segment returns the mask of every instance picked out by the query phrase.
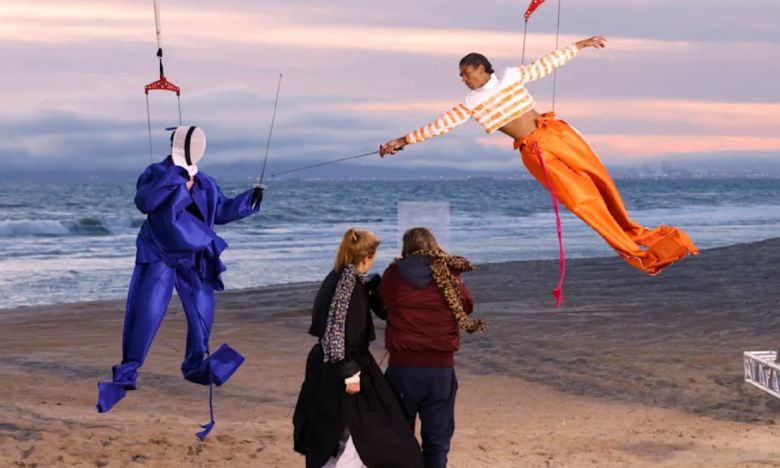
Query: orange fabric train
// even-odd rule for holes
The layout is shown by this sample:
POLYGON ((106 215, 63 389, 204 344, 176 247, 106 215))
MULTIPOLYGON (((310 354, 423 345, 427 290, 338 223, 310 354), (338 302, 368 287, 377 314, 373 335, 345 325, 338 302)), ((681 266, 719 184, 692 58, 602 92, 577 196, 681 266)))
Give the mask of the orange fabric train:
POLYGON ((550 111, 537 120, 538 129, 523 139, 515 142, 515 148, 521 151, 523 162, 532 175, 549 190, 546 180, 545 167, 553 185, 554 193, 565 206, 595 230, 631 265, 651 275, 657 274, 668 265, 690 254, 698 254, 699 250, 683 231, 674 227, 662 225, 654 229, 643 227, 629 218, 616 186, 594 151, 579 133, 562 120, 557 119, 550 111), (536 142, 543 158, 545 168, 542 167, 532 145, 536 142))

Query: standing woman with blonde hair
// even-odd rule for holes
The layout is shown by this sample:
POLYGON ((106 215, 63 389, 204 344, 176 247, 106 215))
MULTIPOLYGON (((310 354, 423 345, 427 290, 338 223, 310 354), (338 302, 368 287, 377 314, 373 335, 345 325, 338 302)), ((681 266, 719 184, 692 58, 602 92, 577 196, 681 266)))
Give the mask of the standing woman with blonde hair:
POLYGON ((318 338, 307 359, 305 376, 293 417, 295 451, 305 455, 307 468, 332 467, 390 467, 407 468, 422 467, 421 451, 394 394, 369 350, 369 343, 375 339, 371 309, 382 310, 381 300, 377 293, 378 275, 368 282, 364 277, 373 265, 380 240, 369 230, 349 229, 344 235, 337 253, 334 268, 323 281, 314 303, 309 333, 318 338))

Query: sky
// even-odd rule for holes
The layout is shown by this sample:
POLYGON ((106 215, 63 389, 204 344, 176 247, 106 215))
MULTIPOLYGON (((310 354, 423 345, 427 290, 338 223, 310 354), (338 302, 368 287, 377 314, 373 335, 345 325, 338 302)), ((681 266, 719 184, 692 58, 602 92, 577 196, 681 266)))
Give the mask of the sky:
MULTIPOLYGON (((184 123, 203 127, 210 141, 204 164, 263 161, 279 74, 283 75, 269 164, 322 161, 366 152, 427 123, 461 100, 467 90, 458 77, 458 59, 473 50, 488 55, 497 71, 520 63, 523 33, 522 14, 529 1, 401 0, 322 0, 250 1, 160 0, 166 77, 181 87, 184 123)), ((606 50, 587 49, 558 71, 555 112, 583 133, 608 165, 626 165, 695 158, 718 160, 739 157, 780 158, 780 0, 561 0, 559 47, 596 34, 609 38, 606 50)), ((0 4, 0 156, 5 168, 55 172, 61 170, 140 169, 150 162, 143 85, 158 78, 153 0, 3 0, 0 4)), ((447 135, 410 147, 390 163, 400 167, 432 166, 485 171, 513 170, 522 164, 504 134, 487 135, 473 120, 447 135)), ((557 0, 547 0, 530 20, 526 56, 535 59, 555 48, 557 0)), ((176 98, 172 93, 150 93, 155 161, 168 154, 165 127, 177 124, 176 98)), ((551 110, 552 77, 528 85, 541 112, 551 110)), ((384 160, 363 160, 381 171, 384 160)))

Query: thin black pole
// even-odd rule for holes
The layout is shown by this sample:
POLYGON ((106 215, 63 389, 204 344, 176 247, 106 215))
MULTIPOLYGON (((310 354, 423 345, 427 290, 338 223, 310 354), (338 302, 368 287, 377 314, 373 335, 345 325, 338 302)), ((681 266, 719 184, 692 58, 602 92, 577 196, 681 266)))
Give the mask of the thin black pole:
POLYGON ((146 98, 147 121, 148 132, 149 146, 149 152, 150 162, 152 162, 153 158, 152 137, 151 132, 151 128, 150 107, 149 102, 148 93, 145 94, 146 98))
POLYGON ((268 137, 266 151, 261 173, 260 181, 261 185, 263 181, 269 154, 272 134, 274 126, 281 84, 283 75, 280 72, 278 83, 276 95, 273 112, 271 124, 268 137))
MULTIPOLYGON (((558 0, 557 23, 556 32, 555 49, 557 52, 559 45, 560 22, 561 12, 561 0, 558 0)), ((553 76, 553 82, 552 105, 552 111, 555 112, 555 103, 557 83, 557 68, 555 68, 553 76)))
POLYGON ((528 20, 525 20, 524 25, 523 43, 522 50, 521 61, 521 65, 524 65, 524 62, 526 47, 527 32, 528 26, 528 20))
POLYGON ((179 119, 179 126, 182 126, 182 118, 181 103, 180 96, 181 95, 177 94, 178 107, 179 119))

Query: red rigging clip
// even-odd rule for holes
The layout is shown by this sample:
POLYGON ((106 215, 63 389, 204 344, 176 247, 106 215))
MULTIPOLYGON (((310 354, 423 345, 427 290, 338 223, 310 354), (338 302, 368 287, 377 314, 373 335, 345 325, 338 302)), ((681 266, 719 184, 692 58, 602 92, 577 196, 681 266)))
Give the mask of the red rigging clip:
POLYGON ((177 96, 180 96, 180 88, 166 79, 165 75, 161 75, 159 80, 153 82, 145 85, 145 94, 148 94, 150 90, 158 90, 175 92, 177 96))
POLYGON ((530 17, 533 13, 544 1, 545 0, 532 0, 524 14, 524 18, 526 22, 528 21, 530 17))

